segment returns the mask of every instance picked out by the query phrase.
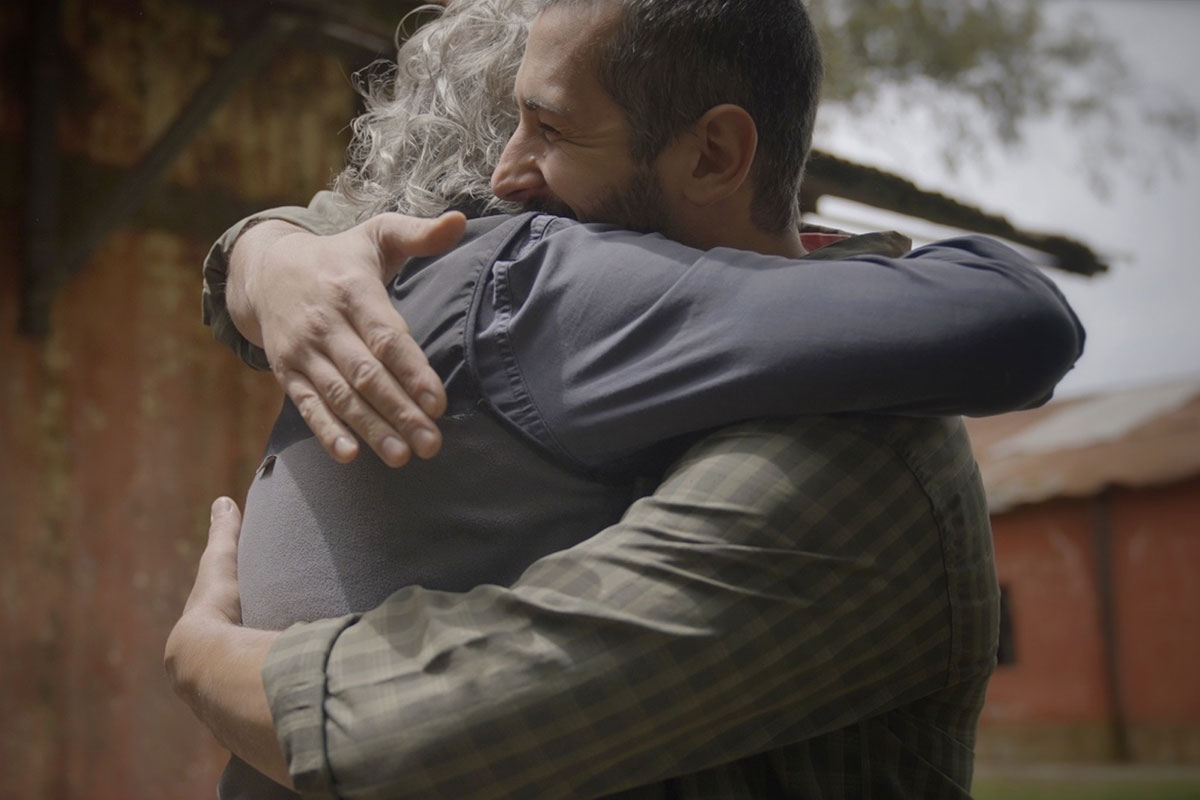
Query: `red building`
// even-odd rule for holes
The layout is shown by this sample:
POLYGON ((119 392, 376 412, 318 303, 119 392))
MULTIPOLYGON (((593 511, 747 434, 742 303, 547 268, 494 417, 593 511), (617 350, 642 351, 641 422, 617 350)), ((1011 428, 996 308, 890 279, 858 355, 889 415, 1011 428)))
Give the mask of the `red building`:
POLYGON ((981 727, 980 754, 984 760, 1121 760, 1200 764, 1200 507, 1200 379, 1052 403, 1043 409, 968 422, 991 505, 998 570, 1004 601, 1000 666, 992 681, 981 727))

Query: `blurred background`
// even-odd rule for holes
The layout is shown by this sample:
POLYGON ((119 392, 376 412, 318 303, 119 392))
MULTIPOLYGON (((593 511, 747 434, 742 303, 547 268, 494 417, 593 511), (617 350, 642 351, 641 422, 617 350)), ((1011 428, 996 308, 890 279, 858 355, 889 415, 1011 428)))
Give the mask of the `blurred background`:
MULTIPOLYGON (((168 690, 161 669, 162 644, 185 599, 207 531, 209 502, 220 493, 242 499, 281 398, 270 376, 253 373, 213 342, 199 320, 199 266, 213 238, 238 218, 265 206, 303 203, 342 166, 348 121, 358 108, 350 74, 392 50, 397 21, 416 3, 235 0, 8 0, 0 9, 0 483, 0 763, 6 766, 0 798, 210 798, 224 755, 168 690)), ((1047 408, 969 422, 989 493, 1005 610, 1000 657, 980 729, 978 797, 1200 798, 1200 272, 1190 239, 1200 216, 1200 151, 1197 147, 1200 3, 1183 0, 811 0, 828 52, 827 100, 804 198, 809 220, 857 231, 895 227, 922 242, 967 230, 999 235, 1029 253, 1061 286, 1089 329, 1088 351, 1047 408)))

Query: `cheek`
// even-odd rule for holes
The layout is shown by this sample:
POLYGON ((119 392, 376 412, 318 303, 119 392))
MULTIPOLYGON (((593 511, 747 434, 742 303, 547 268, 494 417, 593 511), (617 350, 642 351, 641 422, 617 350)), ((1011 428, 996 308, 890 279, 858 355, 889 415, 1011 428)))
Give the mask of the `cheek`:
POLYGON ((550 192, 565 203, 572 204, 572 200, 580 195, 580 186, 586 182, 579 163, 556 150, 551 150, 541 161, 541 170, 543 178, 550 192))
POLYGON ((617 159, 604 157, 599 154, 572 154, 564 150, 558 150, 547 155, 542 164, 543 173, 547 186, 560 199, 570 205, 577 213, 587 210, 580 206, 586 206, 597 198, 604 196, 617 179, 620 169, 617 159))

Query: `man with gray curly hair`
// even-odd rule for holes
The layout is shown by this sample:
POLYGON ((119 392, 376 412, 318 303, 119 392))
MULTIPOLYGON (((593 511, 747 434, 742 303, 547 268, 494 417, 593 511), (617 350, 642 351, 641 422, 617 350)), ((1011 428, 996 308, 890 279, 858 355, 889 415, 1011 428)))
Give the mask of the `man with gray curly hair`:
MULTIPOLYGON (((249 496, 239 555, 237 510, 219 501, 197 584, 167 647, 168 672, 195 711, 239 756, 314 796, 431 797, 739 797, 967 796, 975 721, 995 656, 996 598, 985 503, 959 420, 852 416, 749 422, 696 440, 699 432, 746 417, 840 411, 985 411, 1040 402, 1078 353, 1081 330, 1055 290, 1006 247, 974 237, 890 255, 896 237, 805 237, 796 226, 795 194, 810 143, 820 54, 799 0, 757 0, 751 8, 718 0, 551 0, 537 18, 513 83, 508 83, 526 4, 462 0, 400 50, 396 96, 374 100, 356 128, 356 153, 335 194, 226 235, 206 269, 212 315, 227 298, 238 329, 261 342, 290 396, 249 496), (503 201, 621 225, 628 231, 534 213, 478 217, 450 255, 411 264, 379 306, 383 263, 402 253, 431 252, 456 237, 462 217, 425 221, 376 213, 390 203, 410 212, 458 205, 479 216, 503 201), (656 443, 671 438, 674 464, 656 491, 598 534, 589 526, 658 464, 656 443), (339 260, 372 279, 338 286, 332 306, 315 274, 339 260), (350 420, 382 460, 357 455, 333 415, 350 420), (308 291, 321 322, 306 333, 293 317, 308 291), (480 194, 481 162, 494 160, 493 200, 480 194), (508 131, 500 153, 465 140, 508 131), (513 93, 515 117, 482 108, 513 93), (425 418, 443 414, 444 443, 425 418), (397 336, 393 305, 412 327, 397 336), (428 459, 391 473, 414 452, 428 459), (234 255, 229 287, 217 280, 234 255)), ((264 353, 237 339, 251 361, 264 353)))
POLYGON ((517 123, 517 115, 510 96, 523 51, 530 18, 541 4, 538 0, 476 0, 470 3, 455 3, 433 23, 419 27, 399 50, 395 65, 379 65, 359 78, 359 89, 365 102, 365 112, 354 120, 348 167, 337 177, 333 187, 360 221, 390 210, 423 217, 437 217, 449 207, 466 207, 478 214, 520 210, 492 194, 489 177, 517 123))
POLYGON ((307 208, 279 209, 241 221, 217 243, 205 264, 204 319, 216 336, 256 369, 271 368, 323 446, 338 460, 353 459, 360 445, 339 420, 343 420, 388 463, 398 467, 413 451, 426 458, 436 453, 442 436, 432 419, 445 405, 444 389, 399 321, 381 284, 394 276, 423 235, 440 250, 456 227, 438 237, 427 224, 386 212, 434 218, 453 207, 474 216, 521 210, 492 193, 489 179, 518 120, 511 96, 530 21, 542 0, 476 0, 453 3, 433 23, 422 26, 399 49, 395 65, 376 65, 357 79, 366 111, 354 120, 348 166, 336 177, 332 191, 318 193, 307 208), (318 320, 296 312, 314 306, 328 311, 318 320))

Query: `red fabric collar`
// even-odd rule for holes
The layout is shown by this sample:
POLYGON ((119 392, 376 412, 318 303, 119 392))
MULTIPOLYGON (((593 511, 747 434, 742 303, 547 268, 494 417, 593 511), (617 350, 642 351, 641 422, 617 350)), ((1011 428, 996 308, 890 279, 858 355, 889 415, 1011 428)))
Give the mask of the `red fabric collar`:
POLYGON ((801 244, 807 252, 813 252, 831 244, 851 238, 849 234, 828 233, 820 232, 801 232, 801 244))

